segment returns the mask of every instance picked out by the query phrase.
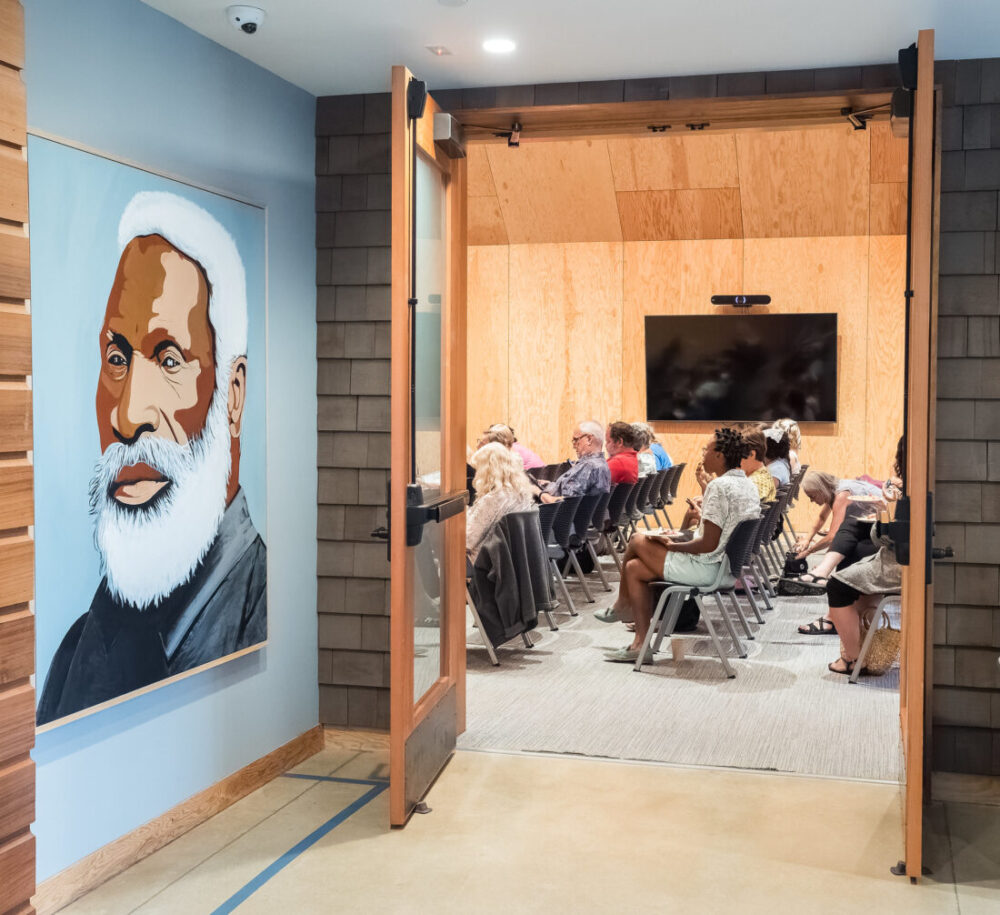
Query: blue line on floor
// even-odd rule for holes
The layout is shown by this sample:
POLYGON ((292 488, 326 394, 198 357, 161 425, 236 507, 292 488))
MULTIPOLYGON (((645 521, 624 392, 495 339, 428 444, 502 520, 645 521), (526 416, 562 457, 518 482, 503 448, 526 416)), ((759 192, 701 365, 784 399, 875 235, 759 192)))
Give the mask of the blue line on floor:
POLYGON ((373 778, 371 779, 359 779, 331 776, 325 776, 296 773, 283 773, 282 777, 321 781, 326 781, 338 783, 374 786, 381 786, 388 785, 388 779, 373 778))
POLYGON ((387 788, 389 784, 385 783, 372 787, 364 794, 287 851, 213 911, 212 915, 227 915, 233 911, 274 876, 310 847, 373 800, 387 788))

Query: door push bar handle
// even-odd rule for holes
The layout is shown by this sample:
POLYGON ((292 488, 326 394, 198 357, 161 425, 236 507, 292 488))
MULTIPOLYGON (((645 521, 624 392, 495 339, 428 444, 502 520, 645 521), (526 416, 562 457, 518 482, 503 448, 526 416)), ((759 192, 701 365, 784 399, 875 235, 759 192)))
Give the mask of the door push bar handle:
POLYGON ((424 504, 422 500, 423 496, 422 487, 417 484, 410 484, 407 488, 406 529, 406 544, 409 548, 421 543, 423 526, 431 522, 440 523, 464 511, 467 500, 467 490, 456 493, 451 493, 433 502, 424 504))

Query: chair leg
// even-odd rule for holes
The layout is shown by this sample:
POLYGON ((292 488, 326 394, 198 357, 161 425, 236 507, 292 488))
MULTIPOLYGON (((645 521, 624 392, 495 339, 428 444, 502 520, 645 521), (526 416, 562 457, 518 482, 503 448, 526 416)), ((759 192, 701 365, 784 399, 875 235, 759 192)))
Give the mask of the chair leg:
POLYGON ((578 612, 566 585, 566 583, 561 573, 555 560, 549 559, 558 583, 565 599, 571 616, 577 616, 578 612))
POLYGON ((675 529, 669 517, 669 514, 665 506, 663 510, 664 514, 665 519, 666 517, 667 525, 668 529, 675 529))
POLYGON ((530 649, 534 647, 533 643, 527 635, 527 632, 522 632, 521 637, 526 648, 530 649))
POLYGON ((466 588, 467 597, 467 601, 477 627, 481 639, 487 650, 488 655, 493 666, 499 666, 499 661, 494 647, 486 634, 479 614, 468 587, 466 588))
MULTIPOLYGON (((654 651, 659 651, 665 636, 671 634, 679 616, 680 608, 683 604, 684 594, 679 592, 671 595, 662 612, 657 629, 656 640, 654 644, 654 651)), ((651 623, 651 630, 654 624, 651 623)))
POLYGON ((666 527, 660 519, 659 513, 659 509, 655 506, 652 513, 656 522, 659 527, 666 527))
POLYGON ((589 589, 588 583, 584 575, 580 566, 574 550, 570 549, 568 553, 571 562, 574 568, 576 577, 582 587, 587 601, 591 603, 595 601, 589 589))
MULTIPOLYGON (((745 574, 737 581, 742 585, 749 604, 759 625, 763 625, 765 621, 754 598, 752 589, 749 585, 745 574)), ((735 594, 733 594, 734 601, 736 599, 735 594)))
POLYGON ((705 620, 706 626, 718 656, 722 664, 728 678, 734 678, 736 675, 727 658, 710 617, 704 611, 703 603, 700 596, 696 596, 695 599, 698 604, 701 611, 702 618, 705 620))
POLYGON ((712 592, 721 616, 732 642, 735 652, 738 657, 745 658, 747 653, 745 647, 739 639, 734 626, 728 612, 725 607, 718 592, 712 592))
POLYGON ((770 599, 778 597, 763 564, 760 555, 754 557, 753 561, 753 565, 763 598, 764 596, 766 609, 770 610, 774 609, 770 599))
POLYGON ((588 538, 586 545, 589 553, 594 563, 595 568, 602 582, 604 589, 608 592, 614 591, 608 581, 592 543, 588 538))
MULTIPOLYGON (((727 595, 744 631, 745 636, 749 640, 754 640, 755 637, 750 627, 741 605, 734 591, 729 591, 727 595)), ((719 599, 720 607, 723 602, 719 599)))
POLYGON ((640 671, 645 660, 648 654, 650 663, 653 661, 652 655, 656 648, 652 648, 651 644, 657 624, 663 614, 664 604, 668 592, 664 591, 657 602, 651 622, 644 639, 638 656, 634 665, 634 671, 640 671))
POLYGON ((871 624, 868 629, 853 670, 849 678, 849 682, 856 684, 860 675, 876 630, 880 626, 882 617, 882 609, 885 599, 883 598, 879 603, 873 614, 871 624))
POLYGON ((647 530, 647 531, 651 531, 653 529, 649 523, 647 514, 644 512, 641 519, 647 530))
POLYGON ((603 533, 602 536, 607 549, 618 567, 619 575, 621 576, 623 569, 622 561, 615 546, 612 542, 608 534, 603 533))

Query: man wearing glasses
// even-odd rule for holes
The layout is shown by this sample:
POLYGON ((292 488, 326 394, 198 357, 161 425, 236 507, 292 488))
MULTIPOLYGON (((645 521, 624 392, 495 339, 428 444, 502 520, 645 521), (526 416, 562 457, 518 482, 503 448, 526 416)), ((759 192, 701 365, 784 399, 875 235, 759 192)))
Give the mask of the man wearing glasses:
POLYGON ((535 492, 542 502, 553 502, 564 497, 581 496, 605 493, 610 489, 610 470, 603 456, 604 434, 601 425, 592 421, 581 422, 574 430, 572 441, 578 460, 563 474, 556 480, 549 483, 540 481, 535 488, 535 492))

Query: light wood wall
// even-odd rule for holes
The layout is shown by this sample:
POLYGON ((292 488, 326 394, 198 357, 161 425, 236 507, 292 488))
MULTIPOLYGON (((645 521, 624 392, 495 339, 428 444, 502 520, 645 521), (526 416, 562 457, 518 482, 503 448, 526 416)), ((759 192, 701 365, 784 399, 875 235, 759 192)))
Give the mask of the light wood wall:
MULTIPOLYGON (((762 292, 773 297, 762 313, 835 312, 838 316, 838 423, 804 425, 803 462, 842 476, 886 474, 901 430, 905 239, 898 206, 905 203, 905 146, 880 123, 863 132, 836 129, 537 144, 528 148, 538 171, 508 163, 522 151, 493 146, 473 148, 470 160, 470 235, 477 234, 471 213, 479 212, 480 243, 469 248, 469 437, 493 422, 509 421, 522 441, 553 462, 571 454, 571 429, 580 420, 642 419, 645 415, 644 316, 648 314, 711 314, 710 295, 721 292, 762 292), (597 186, 597 203, 591 211, 577 201, 564 221, 561 196, 585 197, 597 186), (602 187, 614 189, 619 220, 612 219, 602 187)), ((660 423, 656 429, 675 462, 695 464, 712 423, 660 423)), ((693 476, 687 475, 681 494, 694 494, 693 476)))
POLYGON ((24 17, 18 0, 0 0, 0 465, 0 911, 31 912, 30 900, 35 888, 35 845, 30 826, 34 819, 34 764, 28 754, 34 743, 35 700, 30 678, 34 672, 33 578, 34 574, 32 467, 30 288, 29 282, 25 88, 20 73, 24 63, 24 17))

